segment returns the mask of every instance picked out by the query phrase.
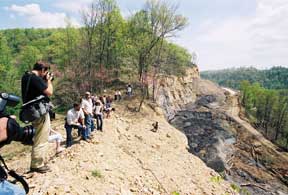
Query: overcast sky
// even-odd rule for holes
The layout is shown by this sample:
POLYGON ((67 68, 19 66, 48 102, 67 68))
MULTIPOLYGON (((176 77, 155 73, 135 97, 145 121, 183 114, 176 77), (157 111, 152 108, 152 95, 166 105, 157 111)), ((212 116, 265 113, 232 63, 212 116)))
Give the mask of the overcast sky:
MULTIPOLYGON (((178 13, 183 15, 189 18, 189 25, 186 29, 179 33, 177 37, 172 40, 177 43, 188 49, 191 53, 195 51, 199 57, 198 63, 201 70, 210 70, 227 68, 232 67, 253 66, 259 68, 266 68, 279 65, 288 67, 288 0, 170 0, 170 2, 174 2, 179 4, 178 13)), ((65 26, 65 19, 68 16, 74 25, 81 25, 81 21, 79 10, 89 4, 93 0, 0 0, 0 29, 32 27, 39 28, 61 27, 65 26)), ((128 16, 141 8, 146 0, 116 0, 119 6, 123 15, 128 16)))

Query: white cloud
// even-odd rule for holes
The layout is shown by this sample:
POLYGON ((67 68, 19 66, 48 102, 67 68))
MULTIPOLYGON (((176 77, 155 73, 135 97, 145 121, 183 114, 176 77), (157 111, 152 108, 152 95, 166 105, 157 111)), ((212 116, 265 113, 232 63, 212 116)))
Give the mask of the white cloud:
POLYGON ((55 7, 60 8, 65 11, 73 13, 78 13, 83 9, 89 5, 93 0, 58 0, 54 5, 55 7))
POLYGON ((224 20, 218 21, 210 19, 203 23, 197 30, 190 28, 185 31, 181 40, 177 40, 177 42, 183 45, 191 51, 195 50, 199 52, 200 69, 204 70, 211 69, 218 69, 230 66, 248 66, 252 65, 258 67, 268 67, 276 65, 288 66, 288 27, 288 0, 256 0, 257 3, 253 15, 240 17, 228 18, 224 20))
MULTIPOLYGON (((21 16, 25 17, 27 21, 31 27, 42 28, 50 28, 65 27, 66 25, 67 16, 64 12, 59 13, 55 13, 47 12, 42 11, 39 5, 37 4, 27 4, 23 6, 19 6, 14 4, 9 7, 6 8, 7 10, 12 11, 21 16)), ((79 26, 78 22, 74 19, 72 18, 70 19, 73 26, 79 26)))
POLYGON ((32 15, 41 13, 41 12, 40 8, 38 4, 28 4, 23 6, 19 6, 14 4, 9 7, 7 7, 8 10, 16 12, 21 15, 32 15))

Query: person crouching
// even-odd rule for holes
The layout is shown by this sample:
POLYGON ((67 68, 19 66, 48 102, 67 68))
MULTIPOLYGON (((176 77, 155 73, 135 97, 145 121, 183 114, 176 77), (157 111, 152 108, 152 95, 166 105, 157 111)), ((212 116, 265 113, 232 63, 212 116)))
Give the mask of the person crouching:
POLYGON ((67 136, 66 141, 66 146, 67 148, 71 146, 72 146, 72 129, 78 129, 78 132, 80 132, 83 140, 89 142, 88 139, 88 132, 86 127, 84 124, 84 114, 79 103, 74 103, 73 108, 68 111, 67 114, 65 126, 67 136))

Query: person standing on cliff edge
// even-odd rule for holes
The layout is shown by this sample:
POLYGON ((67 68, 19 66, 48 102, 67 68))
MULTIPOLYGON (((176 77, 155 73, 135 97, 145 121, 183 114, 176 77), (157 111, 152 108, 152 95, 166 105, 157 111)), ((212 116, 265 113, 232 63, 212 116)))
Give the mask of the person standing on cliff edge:
MULTIPOLYGON (((52 83, 53 77, 48 71, 51 66, 47 63, 39 61, 35 63, 32 71, 27 71, 23 76, 21 82, 21 87, 23 104, 35 99, 41 95, 45 96, 49 100, 48 96, 52 96, 53 92, 53 87, 52 83)), ((33 139, 33 143, 31 156, 31 160, 30 171, 35 172, 44 173, 51 170, 45 163, 46 157, 47 157, 49 132, 51 127, 50 121, 49 112, 48 112, 32 122, 33 127, 36 129, 35 135, 33 139)))

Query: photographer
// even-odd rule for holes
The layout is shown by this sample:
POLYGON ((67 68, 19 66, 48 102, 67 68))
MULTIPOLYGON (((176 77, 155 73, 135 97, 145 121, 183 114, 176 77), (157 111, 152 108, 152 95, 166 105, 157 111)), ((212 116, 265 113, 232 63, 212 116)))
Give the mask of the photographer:
MULTIPOLYGON (((33 137, 35 133, 35 129, 31 126, 20 127, 20 126, 15 119, 17 117, 6 114, 5 111, 6 106, 10 106, 15 107, 20 101, 20 97, 10 94, 4 93, 0 93, 0 148, 11 143, 13 141, 20 142, 25 145, 32 145, 33 141, 33 137)), ((17 194, 21 195, 29 192, 29 187, 26 181, 14 171, 9 169, 5 163, 1 155, 0 156, 0 194, 17 194), (21 188, 16 185, 10 183, 7 179, 9 175, 21 183, 25 190, 25 191, 21 188)))
MULTIPOLYGON (((53 87, 52 83, 53 77, 48 71, 50 67, 50 65, 46 63, 40 61, 36 62, 31 72, 27 72, 23 75, 21 85, 23 104, 32 101, 41 95, 47 97, 46 101, 49 101, 48 95, 50 97, 53 93, 53 87)), ((36 133, 33 139, 34 143, 32 147, 31 161, 30 170, 34 172, 44 173, 51 170, 49 168, 45 163, 47 153, 48 141, 50 126, 50 119, 48 111, 32 122, 33 127, 36 129, 36 133)))
MULTIPOLYGON (((0 194, 14 194, 25 195, 26 193, 23 189, 14 184, 12 184, 5 179, 7 179, 7 175, 4 172, 2 167, 0 167, 1 171, 0 172, 0 194)), ((7 127, 10 122, 15 123, 14 119, 10 119, 7 117, 1 117, 0 120, 0 144, 1 146, 9 143, 11 139, 8 135, 9 133, 11 137, 12 135, 8 131, 8 127, 7 127), (11 121, 8 123, 9 120, 13 120, 11 121)), ((9 129, 10 132, 12 130, 10 129, 9 129)), ((3 164, 3 161, 2 162, 3 164)))

